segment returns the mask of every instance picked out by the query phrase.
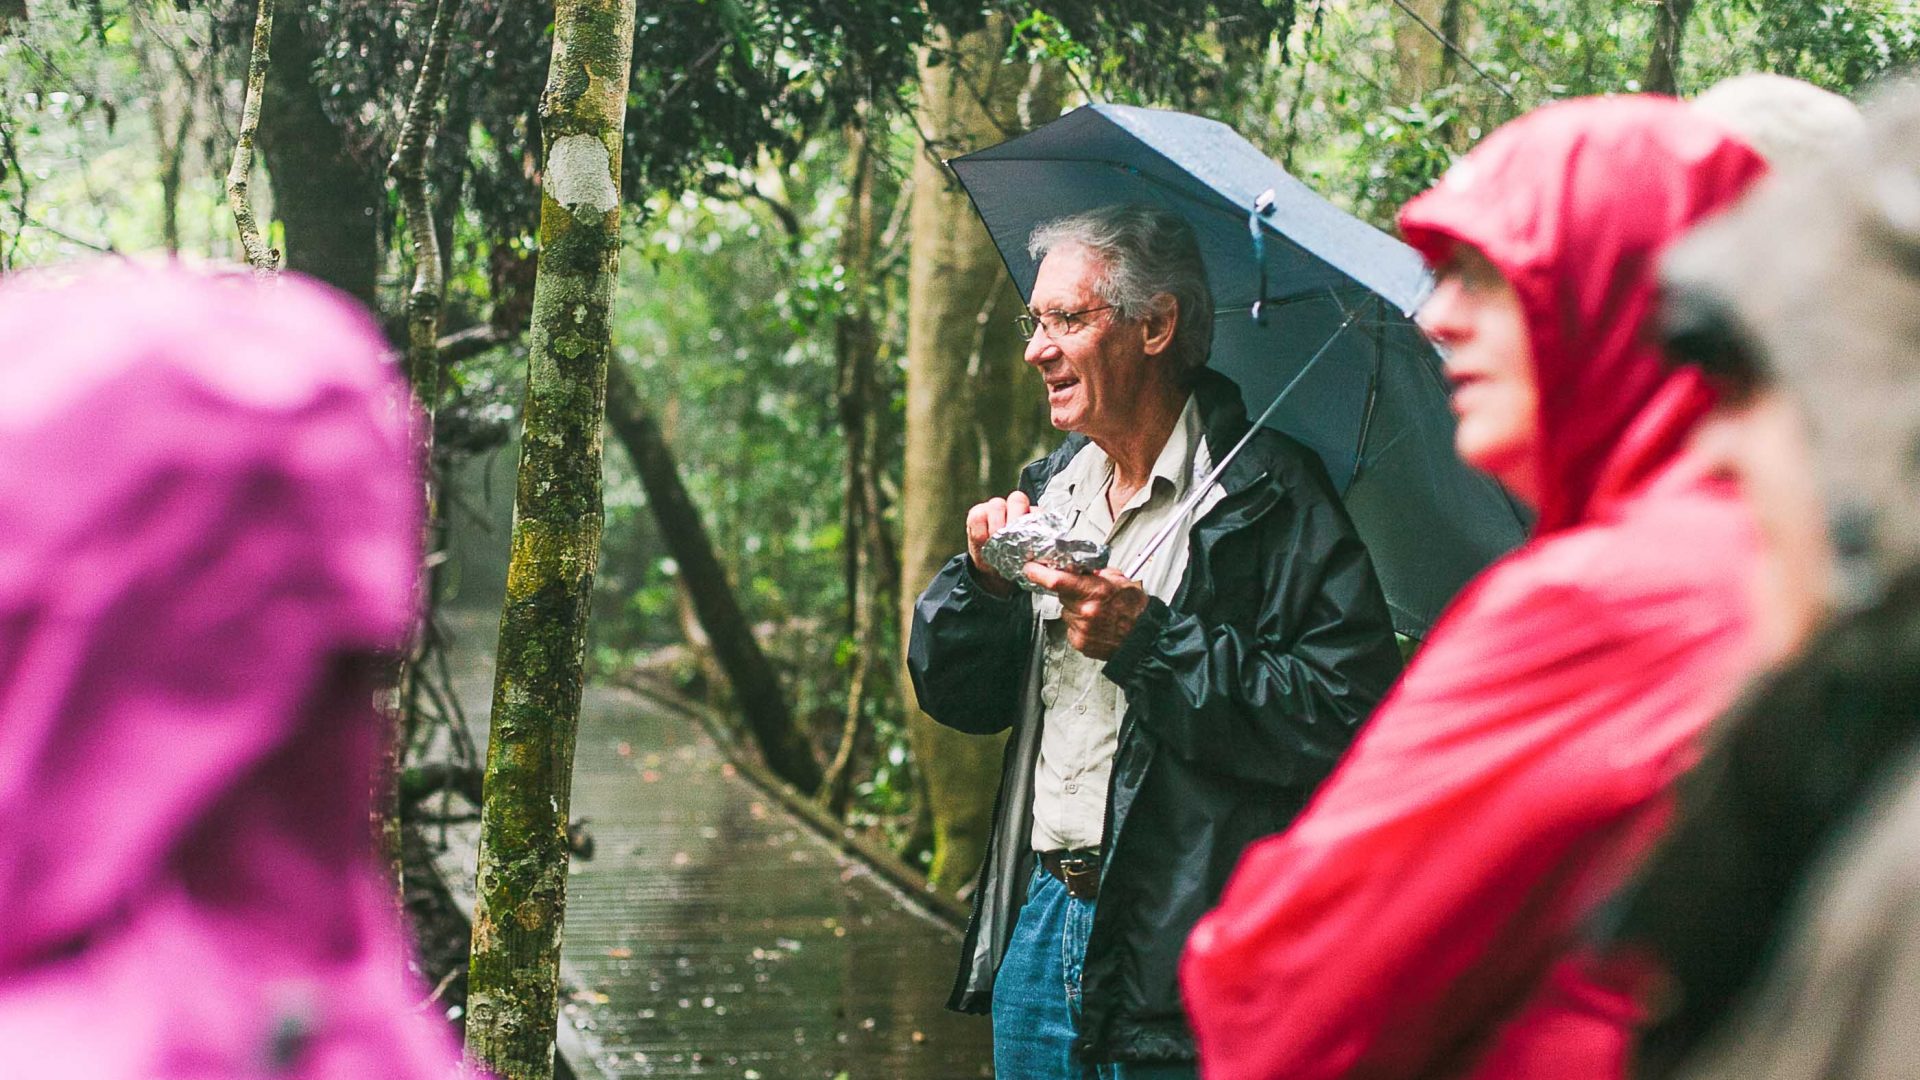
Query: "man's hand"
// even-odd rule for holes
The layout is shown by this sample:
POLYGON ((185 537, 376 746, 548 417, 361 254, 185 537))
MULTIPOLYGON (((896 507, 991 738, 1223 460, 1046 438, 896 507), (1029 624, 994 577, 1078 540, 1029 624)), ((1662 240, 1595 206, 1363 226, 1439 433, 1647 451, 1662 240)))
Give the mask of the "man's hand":
POLYGON ((986 589, 995 595, 1003 597, 1010 595, 1014 587, 1013 583, 1001 576, 985 563, 981 552, 988 539, 1010 521, 1032 511, 1031 501, 1024 492, 1016 490, 1004 499, 995 498, 976 505, 969 510, 966 523, 968 551, 976 578, 986 589))
POLYGON ((1035 562, 1028 562, 1024 568, 1028 579, 1056 594, 1062 603, 1062 615, 1069 644, 1092 660, 1108 660, 1132 630, 1147 605, 1148 595, 1139 583, 1110 568, 1104 569, 1095 574, 1083 574, 1064 571, 1035 562))

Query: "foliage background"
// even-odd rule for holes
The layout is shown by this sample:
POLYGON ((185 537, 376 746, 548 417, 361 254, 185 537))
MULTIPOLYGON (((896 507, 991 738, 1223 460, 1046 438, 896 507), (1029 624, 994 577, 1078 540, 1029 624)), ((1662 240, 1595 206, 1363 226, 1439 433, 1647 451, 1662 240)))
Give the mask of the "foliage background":
MULTIPOLYGON (((967 27, 998 11, 1016 26, 1008 51, 1061 67, 1079 101, 1112 100, 1190 108, 1223 119, 1336 203, 1386 229, 1396 208, 1499 122, 1554 98, 1640 89, 1667 4, 1632 0, 1258 0, 1016 4, 937 1, 714 0, 654 6, 639 30, 624 181, 632 202, 617 337, 619 357, 646 389, 748 613, 779 661, 798 715, 825 753, 838 735, 852 638, 843 562, 843 447, 834 406, 836 318, 855 308, 878 313, 882 491, 899 494, 910 168, 923 145, 914 114, 914 65, 931 26, 967 27), (878 252, 869 276, 852 275, 840 259, 855 133, 878 146, 878 252)), ((163 177, 170 157, 180 169, 173 241, 188 257, 232 259, 236 251, 220 188, 238 114, 250 3, 39 0, 0 30, 0 269, 56 264, 102 251, 148 252, 168 242, 163 177)), ((536 109, 551 31, 505 0, 467 0, 454 50, 448 122, 436 145, 436 181, 450 225, 448 328, 513 322, 533 245, 536 109)), ((1732 0, 1694 10, 1682 35, 1676 83, 1684 95, 1738 71, 1779 71, 1852 95, 1920 57, 1920 14, 1904 3, 1732 0)), ((450 393, 453 559, 449 581, 463 603, 498 599, 513 451, 502 443, 517 410, 525 358, 511 343, 460 363, 450 393)), ((722 693, 684 643, 688 624, 675 575, 630 465, 617 450, 607 455, 608 517, 592 655, 598 671, 615 674, 670 651, 673 675, 690 687, 722 693)), ((391 150, 431 9, 418 1, 328 0, 309 5, 307 32, 322 44, 310 77, 352 153, 377 166, 391 150)), ((861 769, 853 815, 913 847, 915 791, 897 691, 867 698, 875 749, 861 769)), ((376 297, 388 317, 398 314, 407 277, 395 198, 376 212, 382 253, 376 297)), ((261 183, 264 217, 272 218, 271 184, 261 183)))

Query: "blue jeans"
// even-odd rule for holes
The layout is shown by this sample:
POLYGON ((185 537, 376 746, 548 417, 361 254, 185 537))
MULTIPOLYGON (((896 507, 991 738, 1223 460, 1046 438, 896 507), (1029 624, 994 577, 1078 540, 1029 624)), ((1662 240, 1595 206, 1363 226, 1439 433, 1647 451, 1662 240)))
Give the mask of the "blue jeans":
POLYGON ((1081 1013, 1082 963, 1096 902, 1071 898, 1062 883, 1040 868, 1036 858, 1026 900, 994 984, 992 1012, 995 1075, 1001 1080, 1194 1080, 1194 1065, 1087 1064, 1072 1051, 1081 1013))

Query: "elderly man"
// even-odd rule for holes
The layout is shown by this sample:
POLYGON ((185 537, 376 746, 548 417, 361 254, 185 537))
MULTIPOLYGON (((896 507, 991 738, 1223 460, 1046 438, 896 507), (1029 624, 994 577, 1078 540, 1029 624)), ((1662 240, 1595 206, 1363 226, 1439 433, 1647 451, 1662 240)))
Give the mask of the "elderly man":
POLYGON ((967 518, 968 549, 944 567, 916 603, 908 662, 922 708, 945 725, 981 735, 1012 728, 995 817, 951 1006, 993 1015, 996 1074, 1026 1080, 1193 1076, 1194 1047, 1177 988, 1176 966, 1189 928, 1212 903, 1244 846, 1289 824, 1400 670, 1399 654, 1374 570, 1317 457, 1274 431, 1259 432, 1186 516, 1175 509, 1249 428, 1237 387, 1206 368, 1214 308, 1193 231, 1177 214, 1151 207, 1116 207, 1074 216, 1036 229, 1030 251, 1042 259, 1023 326, 1055 427, 1071 433, 1058 450, 1024 470, 1018 491, 974 507, 967 518), (1035 508, 1063 511, 1075 536, 1111 545, 1110 569, 1084 576, 1029 562, 1025 575, 1051 595, 1032 596, 983 562, 981 548, 999 527, 1035 508), (1176 529, 1131 580, 1122 572, 1170 521, 1176 529))

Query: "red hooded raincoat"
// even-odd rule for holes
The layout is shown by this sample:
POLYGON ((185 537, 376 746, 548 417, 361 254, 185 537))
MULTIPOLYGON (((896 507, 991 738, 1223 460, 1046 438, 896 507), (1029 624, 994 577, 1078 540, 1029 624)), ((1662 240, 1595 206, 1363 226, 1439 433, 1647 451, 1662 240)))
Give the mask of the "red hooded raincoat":
POLYGON ((1735 197, 1765 169, 1756 154, 1672 99, 1633 97, 1571 102, 1539 110, 1494 134, 1401 215, 1406 238, 1435 263, 1457 242, 1476 246, 1512 281, 1528 319, 1540 398, 1542 504, 1534 539, 1469 584, 1311 807, 1289 832, 1248 850, 1217 909, 1196 927, 1183 965, 1183 984, 1208 1078, 1515 1077, 1566 1079, 1621 1076, 1636 1007, 1626 986, 1568 953, 1569 929, 1642 853, 1662 821, 1667 784, 1690 763, 1695 734, 1729 702, 1753 662, 1746 591, 1756 536, 1736 495, 1683 452, 1690 432, 1712 401, 1695 373, 1669 371, 1642 335, 1654 299, 1650 269, 1662 245, 1735 197))

